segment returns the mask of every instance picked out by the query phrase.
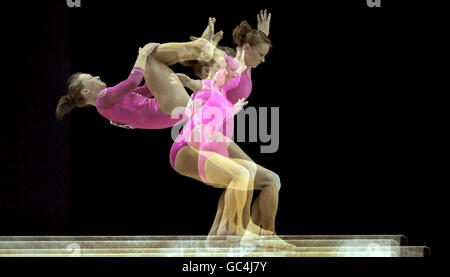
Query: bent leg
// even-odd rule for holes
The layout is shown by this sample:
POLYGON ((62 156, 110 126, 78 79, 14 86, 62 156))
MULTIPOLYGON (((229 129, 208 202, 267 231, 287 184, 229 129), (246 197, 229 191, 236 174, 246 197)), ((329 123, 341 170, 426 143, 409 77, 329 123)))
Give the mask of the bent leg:
POLYGON ((152 53, 147 60, 146 68, 144 76, 146 84, 154 96, 162 113, 169 115, 173 112, 175 108, 180 107, 176 114, 181 113, 186 106, 190 98, 177 76, 168 66, 177 63, 190 60, 200 60, 209 61, 212 59, 222 64, 225 63, 225 53, 217 48, 211 41, 213 37, 215 18, 209 18, 209 23, 201 38, 193 41, 180 43, 170 43, 160 44, 152 53))
POLYGON ((176 75, 167 65, 152 56, 148 56, 144 77, 146 84, 154 96, 161 111, 165 114, 170 115, 175 108, 180 107, 186 107, 187 104, 190 98, 188 94, 176 75))
MULTIPOLYGON (((250 215, 252 198, 253 196, 253 185, 256 172, 257 168, 255 163, 240 159, 231 159, 234 161, 244 167, 249 171, 250 175, 248 188, 245 205, 244 204, 242 218, 243 222, 243 226, 246 230, 251 217, 250 215)), ((217 235, 218 228, 223 214, 224 204, 224 200, 226 192, 225 190, 221 195, 219 199, 218 206, 215 219, 208 235, 217 235)))
POLYGON ((255 187, 261 190, 260 194, 255 200, 253 204, 252 211, 252 219, 255 224, 262 227, 264 229, 275 233, 275 221, 278 208, 279 195, 279 191, 281 186, 279 176, 275 173, 259 165, 258 165, 256 174, 255 179, 255 187))
MULTIPOLYGON (((236 234, 242 234, 245 230, 243 227, 242 214, 247 195, 250 175, 247 169, 227 157, 214 153, 209 153, 206 161, 204 165, 206 179, 216 188, 225 188, 223 211, 220 220, 218 231, 219 236, 229 234, 227 226, 234 224, 234 220, 237 214, 237 221, 236 234)), ((175 160, 175 169, 178 173, 201 181, 201 179, 198 173, 198 150, 190 146, 186 146, 180 149, 175 160)))
POLYGON ((223 212, 224 207, 224 203, 225 195, 226 191, 224 190, 219 198, 218 204, 218 208, 216 214, 213 224, 208 234, 208 236, 212 236, 217 235, 217 231, 219 227, 223 212))
MULTIPOLYGON (((262 191, 255 200, 252 207, 251 216, 253 222, 264 229, 275 233, 275 219, 278 208, 279 192, 281 184, 279 176, 275 173, 265 168, 260 165, 256 164, 257 168, 254 183, 254 188, 262 191)), ((253 161, 235 142, 231 142, 229 148, 229 152, 230 158, 237 158, 253 162, 253 161)))
POLYGON ((249 184, 246 201, 243 211, 243 215, 244 229, 245 227, 246 229, 250 219, 251 204, 253 196, 254 188, 254 183, 255 177, 257 170, 257 165, 254 163, 250 161, 239 159, 231 159, 234 161, 238 163, 244 167, 249 171, 250 175, 249 184))
POLYGON ((245 231, 243 224, 243 212, 246 201, 248 191, 253 189, 253 187, 250 183, 251 178, 251 173, 243 166, 233 160, 221 155, 213 153, 215 154, 209 154, 204 166, 205 170, 205 176, 209 183, 219 183, 223 182, 223 177, 226 173, 231 175, 231 180, 228 184, 224 199, 224 208, 217 234, 222 235, 227 233, 232 234, 243 235, 245 231))
POLYGON ((192 60, 200 60, 208 62, 212 59, 223 64, 225 54, 221 49, 216 48, 217 42, 213 40, 218 38, 214 36, 214 30, 215 18, 210 17, 208 24, 201 37, 190 42, 176 43, 166 43, 158 46, 152 55, 159 60, 167 65, 172 65, 180 62, 192 60))

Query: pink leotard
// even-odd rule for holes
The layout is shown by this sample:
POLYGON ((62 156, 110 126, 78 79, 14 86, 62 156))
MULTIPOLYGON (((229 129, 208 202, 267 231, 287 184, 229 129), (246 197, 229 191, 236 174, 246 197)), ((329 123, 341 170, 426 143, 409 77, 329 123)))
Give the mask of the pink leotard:
POLYGON ((251 67, 247 67, 249 68, 241 74, 240 82, 237 87, 228 91, 227 92, 227 98, 231 103, 236 104, 239 99, 247 99, 249 96, 252 90, 251 69, 251 67))
POLYGON ((228 147, 233 133, 234 117, 234 105, 226 97, 226 92, 234 88, 239 84, 241 76, 237 75, 229 83, 223 86, 221 91, 211 80, 202 80, 202 89, 192 95, 192 102, 201 101, 201 108, 194 112, 185 124, 182 131, 173 144, 170 153, 170 161, 173 168, 175 168, 175 159, 178 152, 182 147, 189 145, 199 150, 198 167, 199 174, 203 181, 208 184, 204 170, 204 165, 210 153, 216 153, 228 157, 228 147))
MULTIPOLYGON (((241 74, 238 84, 235 83, 235 79, 229 83, 227 89, 224 89, 227 98, 232 104, 236 104, 238 100, 243 98, 246 99, 248 98, 252 90, 251 67, 247 67, 249 68, 241 74)), ((174 168, 175 161, 176 155, 181 148, 188 144, 187 143, 174 141, 176 142, 172 146, 170 154, 170 162, 173 168, 174 168)), ((202 89, 191 96, 193 100, 199 97, 205 99, 209 98, 210 91, 202 89)), ((203 80, 202 83, 204 84, 209 80, 203 80)), ((203 103, 207 102, 204 99, 203 103)))
POLYGON ((138 67, 134 67, 127 80, 123 81, 115 86, 106 88, 99 93, 96 103, 97 111, 104 117, 116 123, 129 125, 134 128, 145 129, 162 129, 174 126, 180 122, 181 117, 172 120, 171 115, 167 115, 161 112, 155 99, 146 85, 138 87, 142 81, 144 72, 142 68, 138 67))

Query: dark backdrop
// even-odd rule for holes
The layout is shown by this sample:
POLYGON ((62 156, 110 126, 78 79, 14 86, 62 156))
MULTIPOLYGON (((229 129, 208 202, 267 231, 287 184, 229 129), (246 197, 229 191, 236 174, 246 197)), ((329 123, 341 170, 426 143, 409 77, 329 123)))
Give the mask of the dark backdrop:
MULTIPOLYGON (((441 18, 435 15, 432 20, 420 20, 437 9, 408 1, 384 2, 381 9, 369 9, 364 1, 303 1, 294 7, 290 2, 210 4, 196 1, 195 4, 147 1, 81 1, 82 8, 67 8, 65 1, 25 4, 7 9, 6 33, 9 38, 4 58, 7 67, 5 95, 2 138, 0 202, 2 216, 0 234, 35 235, 67 234, 94 235, 144 235, 206 234, 213 220, 220 191, 177 174, 170 166, 168 157, 171 144, 170 130, 127 130, 112 126, 92 108, 75 110, 61 123, 56 122, 54 113, 58 99, 65 93, 65 81, 70 73, 80 71, 98 75, 110 86, 126 78, 134 63, 138 48, 149 42, 183 41, 202 32, 210 15, 217 18, 216 29, 226 32, 221 44, 232 46, 231 31, 244 18, 256 29, 256 13, 265 7, 273 14, 270 35, 274 46, 263 65, 253 71, 253 89, 248 106, 261 107, 280 107, 280 147, 276 153, 260 154, 260 143, 238 143, 256 162, 280 175, 282 183, 277 221, 278 234, 406 234, 412 243, 433 246, 434 229, 438 227, 431 217, 438 207, 433 195, 440 184, 439 175, 444 169, 437 159, 440 155, 438 116, 439 91, 434 89, 427 65, 432 48, 429 31, 441 18)), ((177 72, 189 72, 185 67, 173 66, 177 72)))

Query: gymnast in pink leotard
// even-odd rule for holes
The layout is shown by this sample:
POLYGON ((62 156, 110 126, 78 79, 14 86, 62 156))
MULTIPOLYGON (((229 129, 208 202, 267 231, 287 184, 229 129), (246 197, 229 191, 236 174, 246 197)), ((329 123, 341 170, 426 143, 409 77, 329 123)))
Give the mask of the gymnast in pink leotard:
POLYGON ((138 67, 134 67, 128 79, 111 88, 104 88, 99 94, 96 103, 97 111, 104 117, 117 124, 129 126, 133 128, 146 129, 162 129, 170 127, 180 122, 180 118, 174 119, 172 117, 161 112, 155 99, 146 85, 137 87, 141 82, 143 78, 143 70, 138 67))
MULTIPOLYGON (((138 64, 134 66, 128 78, 113 87, 108 87, 101 81, 99 77, 94 77, 89 74, 84 74, 80 73, 75 75, 82 83, 90 83, 96 89, 102 88, 95 99, 95 106, 99 114, 106 118, 116 125, 123 127, 145 129, 161 129, 170 127, 180 122, 181 116, 175 119, 161 112, 157 103, 151 92, 145 84, 140 86, 144 76, 144 67, 141 62, 137 62, 138 64)), ((158 46, 158 44, 154 44, 152 48, 158 46)))
MULTIPOLYGON (((178 172, 177 164, 185 168, 196 168, 192 173, 197 174, 204 183, 219 188, 226 188, 227 195, 224 206, 224 214, 221 219, 221 226, 218 234, 242 235, 246 232, 243 223, 243 211, 248 192, 253 190, 254 168, 251 162, 233 160, 228 157, 228 150, 233 132, 233 117, 246 103, 241 99, 234 106, 226 97, 226 92, 237 85, 240 80, 240 73, 246 68, 243 62, 244 50, 238 57, 239 61, 226 55, 227 68, 221 68, 217 73, 213 70, 214 77, 210 80, 202 80, 200 89, 193 94, 191 104, 187 106, 186 113, 189 118, 180 134, 175 141, 171 149, 170 158, 172 166, 178 172)), ((190 173, 183 172, 185 176, 194 177, 190 173)))
MULTIPOLYGON (((246 70, 242 72, 238 86, 227 91, 226 96, 231 103, 235 103, 240 99, 247 99, 252 91, 252 69, 258 66, 265 61, 265 57, 268 53, 271 47, 271 41, 267 36, 269 32, 270 13, 267 21, 267 13, 265 10, 265 14, 261 13, 258 17, 258 30, 252 29, 246 21, 242 21, 240 25, 233 30, 233 41, 239 46, 235 49, 228 47, 218 47, 231 56, 235 56, 237 51, 242 50, 246 50, 245 60, 246 70)), ((276 213, 272 212, 277 209, 279 184, 279 178, 277 174, 259 165, 255 164, 247 154, 235 143, 231 141, 228 151, 229 157, 245 165, 244 161, 257 166, 257 170, 255 174, 255 189, 264 191, 257 198, 253 207, 253 211, 260 216, 254 218, 256 226, 261 226, 265 229, 259 232, 255 227, 249 220, 250 231, 257 234, 259 233, 268 235, 275 233, 275 217, 276 213)), ((216 235, 220 234, 219 227, 223 217, 224 207, 224 203, 226 191, 224 191, 220 198, 217 213, 209 235, 216 235)), ((196 61, 198 62, 181 63, 186 66, 193 66, 194 75, 203 80, 211 69, 211 64, 196 61)), ((176 161, 176 171, 181 174, 189 177, 198 179, 201 172, 195 172, 194 168, 185 165, 186 162, 182 163, 181 159, 176 161)), ((186 75, 178 73, 178 76, 184 85, 193 91, 197 91, 199 81, 192 79, 186 75)), ((249 219, 250 210, 246 210, 246 216, 243 217, 249 219)), ((186 158, 182 160, 195 161, 195 154, 192 159, 186 158)), ((172 155, 171 160, 172 166, 174 163, 174 158, 172 155)), ((251 197, 247 197, 247 202, 251 201, 251 197)), ((246 206, 250 207, 250 203, 246 206)))
POLYGON ((185 125, 182 131, 173 144, 170 153, 170 162, 173 168, 175 168, 175 159, 178 152, 182 147, 189 145, 197 149, 200 153, 198 163, 199 174, 203 181, 208 184, 204 172, 204 163, 207 157, 207 153, 212 152, 228 157, 228 148, 233 132, 233 118, 235 111, 233 104, 226 98, 226 93, 231 89, 235 88, 239 83, 241 75, 235 73, 239 67, 239 62, 229 56, 226 56, 227 65, 226 69, 219 70, 213 80, 201 80, 202 88, 192 94, 191 100, 188 105, 189 120, 185 125), (231 79, 225 79, 225 74, 236 75, 231 79), (227 82, 219 87, 217 84, 227 82))
MULTIPOLYGON (((241 49, 246 52, 245 61, 247 68, 241 75, 240 82, 235 88, 230 89, 227 93, 227 97, 230 102, 234 104, 240 99, 247 100, 251 93, 252 89, 252 68, 254 68, 265 62, 265 57, 268 53, 272 45, 270 40, 258 30, 252 29, 248 22, 244 20, 239 26, 234 29, 233 34, 233 40, 237 46, 237 50, 241 49)), ((181 64, 194 67, 194 74, 201 79, 205 79, 209 72, 211 64, 203 62, 198 61, 181 64)), ((221 46, 220 49, 230 56, 235 56, 237 51, 232 48, 221 46)), ((189 84, 192 80, 185 75, 181 74, 185 79, 184 85, 192 90, 189 84)), ((268 34, 268 30, 264 31, 268 34)), ((191 39, 195 39, 195 37, 191 37, 191 39)))
POLYGON ((214 44, 213 30, 215 19, 209 17, 209 24, 201 38, 194 41, 182 43, 168 43, 162 44, 150 43, 140 50, 139 55, 128 79, 113 87, 108 87, 100 79, 89 74, 75 73, 69 79, 68 93, 59 100, 56 112, 57 118, 61 119, 73 109, 79 107, 95 106, 100 114, 116 125, 126 125, 132 128, 149 129, 159 129, 171 127, 182 120, 182 111, 174 110, 179 107, 185 107, 190 98, 183 86, 168 65, 189 60, 216 61, 225 67, 224 53, 217 49, 214 44), (144 77, 146 85, 138 87, 144 77))

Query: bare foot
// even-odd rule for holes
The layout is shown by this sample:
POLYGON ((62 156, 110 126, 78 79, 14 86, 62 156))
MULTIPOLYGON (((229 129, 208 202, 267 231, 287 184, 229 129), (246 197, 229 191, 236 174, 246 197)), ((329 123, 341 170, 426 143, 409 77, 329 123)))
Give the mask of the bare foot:
POLYGON ((272 231, 266 230, 255 224, 250 219, 248 226, 247 225, 247 230, 255 234, 264 236, 269 235, 273 235, 274 233, 272 231))
POLYGON ((268 247, 284 249, 291 249, 296 247, 296 246, 285 241, 280 238, 279 236, 275 235, 269 235, 271 236, 267 236, 261 237, 262 239, 258 241, 261 242, 264 247, 268 247))
POLYGON ((216 235, 219 236, 227 236, 228 234, 228 230, 226 226, 227 225, 220 225, 218 229, 217 230, 216 235))
MULTIPOLYGON (((210 40, 213 45, 216 46, 223 37, 223 31, 219 31, 213 35, 211 40, 210 40)), ((199 37, 191 36, 190 35, 190 40, 193 41, 200 39, 199 37)), ((208 39, 204 38, 205 39, 209 41, 208 39)))
POLYGON ((213 39, 212 37, 212 42, 214 46, 217 46, 218 42, 223 38, 223 31, 219 31, 218 33, 214 34, 213 39))
POLYGON ((204 31, 202 35, 199 39, 195 40, 197 42, 201 52, 200 53, 198 59, 202 61, 208 62, 212 59, 214 54, 215 46, 212 42, 212 41, 214 34, 214 25, 216 20, 215 19, 210 17, 209 20, 207 28, 204 31))
POLYGON ((241 241, 241 245, 246 247, 250 245, 254 247, 270 248, 289 249, 295 248, 296 246, 285 241, 280 238, 276 235, 267 235, 265 236, 257 235, 249 231, 247 231, 241 241))
POLYGON ((225 67, 226 65, 225 57, 225 53, 221 50, 215 47, 213 43, 205 39, 201 38, 198 39, 194 41, 195 45, 199 52, 197 60, 199 60, 205 62, 209 62, 212 60, 216 62, 221 66, 225 67))
POLYGON ((241 224, 241 226, 237 226, 237 225, 233 223, 229 223, 228 226, 228 231, 227 235, 226 240, 230 242, 239 242, 242 238, 245 233, 245 230, 241 224))
POLYGON ((210 17, 208 21, 208 25, 206 29, 204 31, 201 37, 202 38, 207 40, 210 41, 212 40, 214 33, 214 25, 217 19, 210 17))

